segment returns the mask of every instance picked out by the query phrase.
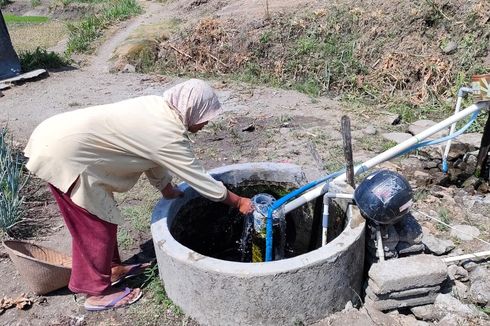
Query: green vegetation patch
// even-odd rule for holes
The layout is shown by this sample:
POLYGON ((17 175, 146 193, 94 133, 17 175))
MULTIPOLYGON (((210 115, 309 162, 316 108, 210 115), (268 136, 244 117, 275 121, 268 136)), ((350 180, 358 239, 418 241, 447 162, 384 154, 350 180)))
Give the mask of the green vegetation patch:
MULTIPOLYGON (((347 0, 340 2, 330 2, 320 9, 298 13, 274 13, 253 23, 243 22, 239 19, 206 18, 187 30, 182 31, 167 41, 160 44, 159 55, 152 70, 168 74, 187 75, 237 79, 251 83, 297 90, 313 96, 329 94, 342 94, 342 98, 371 108, 372 115, 379 108, 401 114, 405 123, 423 118, 440 119, 453 111, 454 98, 460 86, 469 84, 472 75, 490 72, 490 67, 484 64, 484 58, 488 55, 490 40, 490 26, 487 14, 490 10, 490 1, 461 2, 456 0, 444 1, 399 1, 389 2, 378 0, 360 5, 358 1, 347 0)), ((149 70, 147 63, 143 69, 149 70)))
POLYGON ((49 21, 49 17, 39 16, 19 16, 7 14, 5 16, 4 14, 4 19, 7 24, 36 24, 45 23, 49 21))
POLYGON ((27 181, 27 177, 24 172, 24 166, 20 153, 13 153, 11 142, 10 145, 7 136, 7 129, 1 129, 0 132, 0 231, 8 233, 14 226, 20 222, 24 214, 23 210, 24 198, 21 194, 21 191, 27 181))
POLYGON ((103 35, 103 31, 115 23, 128 19, 128 18, 141 12, 141 8, 136 0, 110 0, 104 7, 100 14, 90 15, 81 21, 76 23, 68 23, 69 37, 67 52, 69 54, 77 52, 86 52, 93 49, 93 42, 98 38, 103 35))
POLYGON ((38 47, 33 51, 23 51, 19 53, 19 57, 22 69, 25 72, 37 69, 54 69, 68 66, 70 65, 70 61, 64 57, 54 52, 38 47))

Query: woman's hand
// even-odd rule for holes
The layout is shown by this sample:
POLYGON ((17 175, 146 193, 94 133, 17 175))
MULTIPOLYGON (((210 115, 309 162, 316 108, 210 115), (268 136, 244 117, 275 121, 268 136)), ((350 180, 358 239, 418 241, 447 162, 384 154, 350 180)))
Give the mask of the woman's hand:
POLYGON ((238 209, 241 213, 245 215, 250 213, 254 210, 253 209, 252 203, 250 199, 245 197, 241 197, 232 192, 233 191, 228 190, 227 196, 223 202, 224 203, 232 207, 234 207, 238 209))
POLYGON ((252 204, 251 199, 243 197, 239 197, 238 204, 238 208, 240 212, 244 215, 246 215, 252 213, 253 209, 253 205, 252 204))
POLYGON ((162 196, 166 199, 174 199, 179 197, 183 197, 184 193, 181 190, 169 183, 165 188, 161 190, 162 196))

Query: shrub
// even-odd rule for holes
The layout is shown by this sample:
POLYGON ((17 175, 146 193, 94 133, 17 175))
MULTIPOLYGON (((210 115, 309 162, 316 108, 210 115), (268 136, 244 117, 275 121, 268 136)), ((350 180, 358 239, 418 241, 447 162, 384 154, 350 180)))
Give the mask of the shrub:
POLYGON ((56 53, 51 51, 49 52, 45 49, 37 47, 35 51, 24 51, 19 53, 19 58, 23 72, 30 71, 36 69, 52 69, 64 67, 70 64, 69 60, 68 60, 56 53))
POLYGON ((3 128, 0 132, 0 230, 7 232, 15 225, 21 221, 23 213, 22 208, 24 202, 24 198, 21 194, 21 190, 27 181, 27 177, 22 170, 24 166, 20 153, 14 154, 11 148, 7 143, 7 130, 3 128))

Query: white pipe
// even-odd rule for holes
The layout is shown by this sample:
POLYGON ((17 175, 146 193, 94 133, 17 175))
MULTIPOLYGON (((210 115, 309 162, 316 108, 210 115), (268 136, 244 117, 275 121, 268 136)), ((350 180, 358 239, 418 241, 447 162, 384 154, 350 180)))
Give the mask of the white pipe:
MULTIPOLYGON (((354 175, 363 172, 378 164, 388 160, 410 147, 418 143, 424 139, 458 121, 467 116, 488 106, 490 101, 481 101, 450 117, 444 120, 424 131, 414 136, 394 147, 382 153, 362 164, 355 167, 354 175)), ((328 187, 326 187, 326 181, 314 187, 299 197, 285 205, 285 213, 289 212, 324 194, 328 191, 328 187)), ((341 181, 339 182, 345 181, 346 177, 345 173, 333 180, 334 182, 341 181)))
POLYGON ((490 251, 482 251, 484 252, 479 252, 471 254, 467 254, 458 256, 444 258, 442 259, 445 263, 449 263, 467 259, 476 258, 482 258, 490 256, 490 251))
POLYGON ((383 246, 381 233, 379 225, 376 226, 376 231, 377 249, 378 257, 381 262, 385 261, 384 249, 383 246))
MULTIPOLYGON (((483 101, 472 105, 464 110, 459 112, 431 127, 412 137, 392 148, 382 153, 360 165, 356 166, 354 173, 355 175, 369 169, 378 164, 388 160, 396 156, 407 149, 428 137, 473 113, 489 106, 490 101, 483 101)), ((334 180, 334 182, 339 181, 345 181, 346 177, 346 173, 343 173, 334 180)))
POLYGON ((328 193, 324 195, 323 201, 323 205, 322 226, 322 246, 326 246, 328 238, 327 236, 328 232, 329 216, 329 208, 331 199, 328 195, 328 193))
MULTIPOLYGON (((444 161, 447 159, 449 152, 452 140, 453 139, 449 139, 447 142, 444 152, 442 160, 444 161)), ((458 113, 460 109, 463 96, 464 95, 460 94, 457 99, 457 101, 455 109, 455 114, 457 114, 458 113)), ((454 132, 456 127, 456 123, 453 123, 451 126, 450 130, 449 135, 452 135, 454 132)))

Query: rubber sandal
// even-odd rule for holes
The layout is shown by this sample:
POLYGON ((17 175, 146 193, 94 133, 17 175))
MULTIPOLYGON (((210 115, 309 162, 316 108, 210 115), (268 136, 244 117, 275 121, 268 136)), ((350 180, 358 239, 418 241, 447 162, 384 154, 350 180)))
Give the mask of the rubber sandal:
POLYGON ((119 278, 111 282, 112 287, 113 286, 118 284, 125 279, 131 278, 137 276, 141 274, 147 269, 151 267, 152 263, 152 262, 148 263, 142 263, 134 265, 133 266, 129 271, 123 274, 121 274, 119 278))
POLYGON ((133 289, 126 287, 122 294, 121 294, 115 298, 109 303, 105 305, 92 305, 85 302, 84 307, 87 311, 100 311, 119 308, 126 307, 138 301, 141 297, 143 293, 141 290, 137 296, 126 303, 122 305, 116 306, 118 302, 119 302, 131 293, 134 289, 133 289))

